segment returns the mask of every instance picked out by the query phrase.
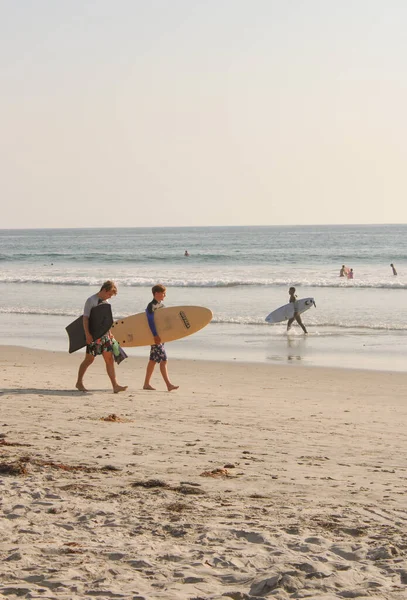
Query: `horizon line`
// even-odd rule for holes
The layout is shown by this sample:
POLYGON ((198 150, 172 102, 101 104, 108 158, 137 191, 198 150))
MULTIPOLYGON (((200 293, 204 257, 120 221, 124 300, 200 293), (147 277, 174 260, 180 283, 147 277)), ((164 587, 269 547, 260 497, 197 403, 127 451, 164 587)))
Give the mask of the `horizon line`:
POLYGON ((126 226, 122 225, 118 226, 92 226, 70 227, 55 227, 51 226, 43 227, 14 227, 0 228, 0 232, 9 231, 31 231, 62 230, 66 231, 73 230, 93 230, 102 229, 106 230, 113 229, 195 229, 222 228, 260 228, 279 227, 283 228, 296 227, 345 227, 343 226, 360 227, 387 226, 402 226, 407 225, 407 223, 389 223, 385 222, 383 223, 319 223, 297 224, 261 224, 239 225, 180 225, 146 226, 126 226))

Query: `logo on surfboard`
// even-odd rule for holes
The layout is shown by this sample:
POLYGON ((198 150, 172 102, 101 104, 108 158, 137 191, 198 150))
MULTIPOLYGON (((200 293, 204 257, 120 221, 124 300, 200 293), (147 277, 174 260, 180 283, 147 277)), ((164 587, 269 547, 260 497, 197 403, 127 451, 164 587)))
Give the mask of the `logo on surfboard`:
POLYGON ((189 321, 186 315, 182 310, 181 312, 180 310, 179 315, 184 324, 186 329, 189 329, 191 326, 189 321))

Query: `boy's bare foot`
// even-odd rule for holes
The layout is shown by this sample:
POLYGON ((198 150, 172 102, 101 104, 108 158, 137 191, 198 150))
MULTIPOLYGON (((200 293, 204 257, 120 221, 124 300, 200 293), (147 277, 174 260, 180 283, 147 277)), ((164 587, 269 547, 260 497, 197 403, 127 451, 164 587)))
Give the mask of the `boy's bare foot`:
POLYGON ((179 386, 177 386, 170 384, 171 385, 167 386, 167 388, 169 392, 175 390, 179 388, 179 386))
POLYGON ((121 386, 119 385, 115 387, 113 391, 115 392, 113 393, 117 393, 127 390, 128 386, 121 386))
POLYGON ((144 385, 143 388, 145 390, 150 390, 154 391, 157 389, 155 388, 150 385, 144 385))
POLYGON ((78 391, 84 392, 88 392, 88 390, 84 387, 83 383, 77 383, 75 387, 79 390, 78 391))

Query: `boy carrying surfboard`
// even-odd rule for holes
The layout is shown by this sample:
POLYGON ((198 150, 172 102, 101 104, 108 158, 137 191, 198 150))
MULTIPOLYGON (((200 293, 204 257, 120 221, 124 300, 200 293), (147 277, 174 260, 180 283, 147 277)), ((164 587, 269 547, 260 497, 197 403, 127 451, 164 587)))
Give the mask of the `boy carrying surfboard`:
POLYGON ((157 332, 154 320, 154 312, 159 309, 164 307, 163 301, 166 295, 166 287, 158 284, 152 287, 153 299, 147 306, 146 311, 149 326, 154 338, 155 345, 151 345, 149 361, 147 365, 145 379, 143 387, 144 390, 155 390, 155 388, 151 386, 150 381, 156 364, 160 364, 160 372, 167 386, 168 391, 176 390, 179 386, 174 385, 170 382, 168 374, 167 365, 168 360, 164 346, 157 332))

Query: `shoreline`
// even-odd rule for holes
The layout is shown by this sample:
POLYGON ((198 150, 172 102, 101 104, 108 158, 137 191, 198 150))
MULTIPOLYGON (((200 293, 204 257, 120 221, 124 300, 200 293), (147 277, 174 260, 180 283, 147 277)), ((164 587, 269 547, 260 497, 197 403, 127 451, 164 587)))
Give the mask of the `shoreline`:
MULTIPOLYGON (((230 365, 242 365, 263 367, 267 371, 280 368, 294 371, 306 369, 340 372, 348 371, 353 372, 407 375, 407 369, 375 368, 362 367, 358 366, 353 367, 327 364, 308 363, 298 360, 289 361, 283 363, 279 360, 274 362, 244 358, 209 358, 202 356, 195 358, 174 354, 170 351, 169 355, 168 364, 170 369, 173 363, 201 363, 217 365, 221 364, 230 365)), ((41 354, 45 353, 56 354, 73 362, 72 357, 76 357, 76 366, 83 360, 84 354, 84 348, 69 355, 68 350, 58 349, 51 350, 44 348, 27 346, 20 344, 0 344, 0 356, 4 349, 11 349, 41 354)), ((125 348, 128 358, 121 364, 136 362, 145 366, 148 361, 148 347, 142 347, 138 348, 125 348), (136 350, 137 355, 133 354, 136 350)), ((116 372, 120 372, 120 367, 116 366, 116 372)))

